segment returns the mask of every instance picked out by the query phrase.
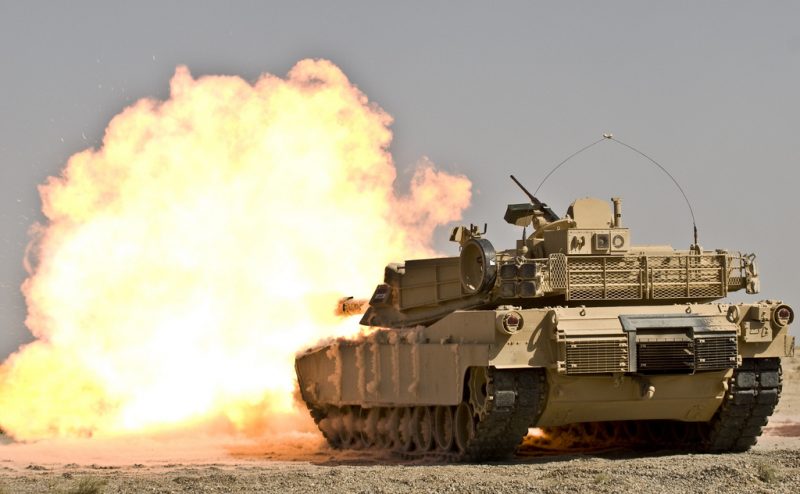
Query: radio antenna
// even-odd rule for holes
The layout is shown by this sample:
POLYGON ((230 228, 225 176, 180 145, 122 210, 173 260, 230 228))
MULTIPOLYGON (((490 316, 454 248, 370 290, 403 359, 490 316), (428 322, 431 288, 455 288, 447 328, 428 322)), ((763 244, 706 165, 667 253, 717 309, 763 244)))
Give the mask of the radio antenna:
POLYGON ((694 247, 698 247, 698 232, 694 212, 690 200, 681 186, 675 178, 671 175, 667 169, 651 157, 633 146, 614 138, 613 134, 609 133, 604 133, 602 138, 587 145, 575 152, 559 163, 546 174, 536 189, 534 195, 539 191, 542 186, 552 174, 571 159, 603 141, 608 140, 612 141, 633 151, 646 159, 656 166, 670 178, 682 195, 688 207, 692 219, 693 231, 694 247))

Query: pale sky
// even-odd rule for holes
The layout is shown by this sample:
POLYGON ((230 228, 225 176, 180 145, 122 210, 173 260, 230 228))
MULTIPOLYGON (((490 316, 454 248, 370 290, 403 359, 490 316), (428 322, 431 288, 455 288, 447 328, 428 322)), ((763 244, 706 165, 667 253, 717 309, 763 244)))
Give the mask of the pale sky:
MULTIPOLYGON (((800 147, 800 4, 793 2, 398 2, 395 7, 378 2, 16 2, 0 0, 0 229, 0 357, 32 338, 24 326, 25 306, 19 287, 25 277, 22 260, 31 224, 42 219, 36 185, 59 172, 71 154, 99 144, 109 119, 140 97, 167 98, 169 80, 177 65, 186 64, 194 76, 231 73, 252 81, 265 72, 283 76, 300 58, 326 58, 336 63, 367 96, 394 117, 392 150, 399 172, 398 189, 406 186, 414 163, 425 155, 441 168, 470 177, 476 193, 463 221, 490 225, 488 236, 498 247, 509 247, 520 232, 502 221, 506 203, 526 200, 507 177, 512 172, 533 190, 552 166, 608 131, 650 155, 671 171, 693 203, 703 247, 757 252, 763 293, 736 300, 781 299, 800 308, 799 270, 792 257, 800 240, 796 221, 800 147)), ((538 195, 561 215, 577 196, 624 197, 624 220, 635 243, 669 243, 685 249, 691 241, 690 216, 680 194, 657 168, 623 147, 603 142, 553 174, 538 195)), ((442 252, 457 254, 442 228, 435 243, 442 252)))

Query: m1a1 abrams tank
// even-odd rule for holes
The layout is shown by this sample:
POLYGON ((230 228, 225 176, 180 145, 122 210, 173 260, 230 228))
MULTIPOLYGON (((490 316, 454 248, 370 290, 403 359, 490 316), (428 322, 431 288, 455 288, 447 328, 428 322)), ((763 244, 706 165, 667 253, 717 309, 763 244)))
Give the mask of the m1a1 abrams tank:
MULTIPOLYGON (((448 461, 498 459, 512 454, 533 426, 551 441, 569 437, 567 443, 643 443, 656 447, 724 452, 748 450, 756 441, 778 401, 782 387, 780 357, 793 354, 794 342, 788 331, 794 310, 777 300, 733 304, 716 301, 735 291, 758 292, 759 283, 754 256, 723 250, 704 250, 695 244, 688 250, 634 244, 632 232, 622 224, 621 200, 579 199, 572 203, 563 219, 529 193, 530 203, 508 205, 505 221, 534 231, 508 250, 497 250, 477 227, 456 227, 450 239, 460 244, 460 256, 406 261, 386 266, 384 283, 377 288, 360 323, 376 328, 355 340, 343 339, 310 349, 297 357, 296 368, 300 392, 319 428, 334 448, 381 448, 409 455, 438 456, 448 461)), ((348 312, 359 305, 350 301, 341 308, 348 312)))

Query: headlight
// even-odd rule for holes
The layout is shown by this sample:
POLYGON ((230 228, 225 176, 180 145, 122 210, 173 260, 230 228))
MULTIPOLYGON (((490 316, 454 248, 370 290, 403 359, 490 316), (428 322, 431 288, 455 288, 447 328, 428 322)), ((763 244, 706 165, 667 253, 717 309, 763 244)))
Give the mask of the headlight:
POLYGON ((499 316, 497 320, 497 329, 502 333, 509 335, 513 335, 523 328, 524 322, 521 314, 515 311, 511 311, 499 316))
POLYGON ((787 305, 781 305, 774 309, 772 317, 773 322, 778 326, 783 327, 788 325, 792 323, 794 316, 793 310, 787 305))

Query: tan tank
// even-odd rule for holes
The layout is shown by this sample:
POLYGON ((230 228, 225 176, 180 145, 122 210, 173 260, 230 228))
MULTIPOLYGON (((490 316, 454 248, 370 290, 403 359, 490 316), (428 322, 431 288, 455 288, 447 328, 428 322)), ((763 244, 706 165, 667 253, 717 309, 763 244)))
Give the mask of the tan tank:
MULTIPOLYGON (((309 349, 297 357, 296 368, 300 392, 325 438, 336 448, 382 448, 410 455, 438 456, 448 461, 496 459, 511 455, 531 428, 537 428, 539 445, 564 447, 597 444, 633 444, 701 451, 745 451, 757 441, 782 392, 780 357, 794 354, 794 339, 788 334, 794 311, 778 300, 733 304, 715 301, 738 289, 757 294, 759 286, 754 256, 723 250, 706 251, 694 244, 687 250, 633 244, 631 231, 622 224, 621 200, 579 199, 572 203, 563 219, 528 193, 532 203, 508 205, 505 221, 534 231, 511 249, 497 251, 475 226, 455 228, 450 239, 460 244, 460 256, 406 261, 386 266, 384 283, 377 287, 360 322, 375 329, 356 340, 343 339, 309 349)), ((340 313, 358 312, 365 303, 343 299, 340 313)))

